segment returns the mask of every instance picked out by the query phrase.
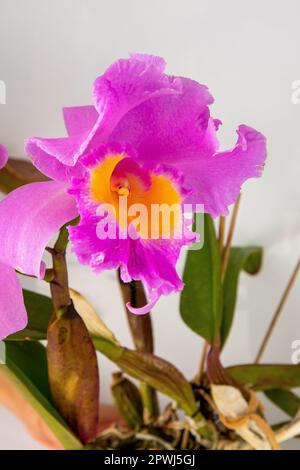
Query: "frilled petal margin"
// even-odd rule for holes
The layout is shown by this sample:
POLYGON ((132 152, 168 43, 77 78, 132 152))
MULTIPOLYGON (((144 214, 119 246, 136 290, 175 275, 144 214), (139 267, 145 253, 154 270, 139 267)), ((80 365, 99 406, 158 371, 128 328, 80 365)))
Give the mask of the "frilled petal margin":
POLYGON ((181 92, 181 80, 164 74, 165 63, 163 59, 151 56, 136 54, 127 59, 121 59, 110 66, 103 75, 96 79, 93 90, 93 94, 96 111, 89 107, 67 108, 64 112, 64 118, 70 137, 54 139, 47 139, 32 137, 26 141, 26 151, 31 157, 35 166, 46 175, 59 181, 67 181, 68 176, 79 176, 80 168, 72 170, 83 153, 91 150, 106 140, 122 117, 131 109, 151 98, 169 94, 177 94, 181 92), (68 171, 64 166, 71 167, 68 171))
POLYGON ((21 272, 38 277, 43 277, 45 268, 42 259, 45 248, 51 238, 64 224, 73 219, 78 215, 76 204, 74 198, 67 194, 65 185, 57 182, 50 181, 46 182, 35 183, 23 186, 12 192, 0 203, 0 237, 1 241, 0 252, 0 262, 5 264, 21 272))
POLYGON ((137 150, 140 161, 147 165, 167 164, 177 166, 177 162, 189 160, 195 158, 199 159, 216 152, 219 144, 216 136, 215 123, 210 118, 209 106, 214 101, 207 87, 189 79, 181 78, 182 93, 162 96, 147 100, 124 115, 110 136, 108 141, 117 142, 128 142, 137 150))
POLYGON ((24 329, 27 323, 27 316, 24 304, 21 286, 14 269, 1 263, 0 264, 0 340, 17 331, 24 329))
POLYGON ((248 179, 261 176, 267 153, 265 136, 254 129, 245 125, 241 125, 238 129, 238 139, 235 147, 231 150, 217 153, 209 157, 195 161, 191 160, 187 162, 178 162, 178 168, 186 174, 185 183, 188 188, 197 188, 193 195, 187 198, 186 203, 204 204, 204 211, 215 217, 219 215, 228 215, 228 206, 234 203, 240 192, 242 184, 248 179))
POLYGON ((95 106, 106 125, 106 136, 110 133, 120 119, 130 110, 136 107, 147 100, 164 95, 177 94, 181 92, 182 85, 180 79, 166 75, 164 71, 166 64, 163 58, 148 55, 138 54, 134 54, 128 59, 121 59, 112 64, 105 72, 102 76, 98 77, 94 83, 93 90, 93 94, 95 106))
POLYGON ((35 167, 44 174, 55 181, 64 182, 68 182, 73 177, 80 177, 82 174, 82 169, 81 165, 69 166, 61 162, 58 156, 65 154, 66 158, 72 158, 73 155, 78 149, 88 134, 85 131, 84 135, 80 134, 79 136, 75 135, 68 137, 56 139, 45 139, 34 137, 29 138, 25 142, 25 151, 30 157, 35 167))
POLYGON ((127 303, 127 308, 133 313, 142 315, 147 313, 151 310, 162 295, 167 295, 173 292, 177 292, 183 289, 184 285, 176 271, 176 265, 179 255, 181 247, 185 244, 185 240, 145 240, 130 240, 131 247, 129 251, 127 263, 125 266, 121 266, 121 276, 125 281, 127 277, 134 279, 141 280, 146 288, 149 303, 141 308, 135 308, 127 303))
POLYGON ((138 314, 143 314, 148 313, 155 304, 161 295, 165 295, 182 290, 183 284, 176 271, 176 265, 180 252, 182 246, 190 244, 193 239, 183 238, 180 240, 145 240, 139 239, 135 240, 128 238, 123 240, 118 238, 101 240, 97 235, 97 224, 100 220, 96 217, 91 216, 83 218, 78 226, 69 226, 70 239, 72 243, 72 248, 81 263, 89 265, 96 272, 101 272, 107 269, 120 269, 123 282, 130 282, 133 280, 138 280, 142 281, 146 289, 149 303, 141 308, 137 309, 132 306, 128 305, 128 309, 133 313, 138 314))
POLYGON ((5 147, 1 144, 0 145, 0 169, 4 166, 6 165, 8 158, 8 153, 5 147))

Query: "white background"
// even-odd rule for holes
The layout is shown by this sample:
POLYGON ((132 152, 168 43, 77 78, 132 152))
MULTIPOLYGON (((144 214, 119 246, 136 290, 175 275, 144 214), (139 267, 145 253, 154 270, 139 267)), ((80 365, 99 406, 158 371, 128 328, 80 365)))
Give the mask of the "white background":
MULTIPOLYGON (((208 85, 216 100, 212 114, 224 121, 220 133, 223 148, 233 145, 236 139, 235 130, 240 123, 246 123, 263 132, 268 138, 268 160, 263 178, 245 184, 235 243, 264 245, 265 249, 264 267, 260 276, 253 278, 242 275, 236 322, 223 358, 226 364, 252 361, 299 253, 300 229, 299 206, 300 135, 300 105, 291 104, 292 82, 300 79, 300 3, 296 0, 225 0, 118 0, 0 0, 0 79, 5 81, 7 88, 7 104, 0 106, 0 141, 7 146, 13 155, 24 156, 23 139, 31 135, 55 137, 65 135, 60 108, 67 105, 78 105, 91 103, 91 83, 111 62, 132 52, 145 52, 165 56, 169 73, 188 76, 208 85)), ((152 315, 155 330, 157 354, 170 359, 189 377, 193 375, 198 364, 202 341, 181 322, 178 312, 178 295, 160 300, 152 315)), ((110 272, 96 277, 72 259, 70 278, 72 286, 88 296, 108 324, 124 344, 131 345, 114 273, 110 272)), ((291 295, 264 357, 265 361, 290 362, 292 341, 300 338, 299 283, 291 295)), ((4 409, 0 407, 0 449, 41 448, 27 436, 22 425, 4 409)), ((101 356, 102 400, 108 401, 110 373, 114 366, 101 356)), ((283 418, 278 412, 270 408, 272 419, 283 418)))

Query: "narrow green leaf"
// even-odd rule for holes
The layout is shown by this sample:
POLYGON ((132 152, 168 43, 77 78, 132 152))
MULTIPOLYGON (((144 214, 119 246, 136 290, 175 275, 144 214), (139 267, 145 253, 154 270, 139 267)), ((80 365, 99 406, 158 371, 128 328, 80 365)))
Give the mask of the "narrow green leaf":
POLYGON ((223 296, 223 310, 221 332, 221 344, 224 345, 229 334, 233 321, 236 302, 237 297, 239 276, 241 271, 243 270, 250 274, 254 275, 260 270, 262 262, 262 256, 263 252, 261 247, 250 246, 248 247, 231 247, 228 264, 224 281, 223 296))
POLYGON ((44 346, 37 342, 21 342, 5 341, 6 347, 6 365, 0 365, 0 369, 31 405, 41 417, 61 443, 66 450, 78 450, 82 448, 82 444, 72 432, 54 407, 52 402, 48 383, 46 354, 44 346))
POLYGON ((206 437, 211 437, 211 429, 199 411, 196 403, 191 385, 177 368, 165 360, 148 353, 139 351, 133 351, 111 342, 103 338, 92 338, 96 349, 105 355, 123 370, 127 374, 149 385, 158 391, 168 396, 178 403, 179 407, 184 410, 187 415, 194 418, 197 423, 199 433, 206 437))
POLYGON ((28 323, 25 329, 12 335, 7 338, 7 341, 12 341, 16 340, 19 341, 27 339, 34 340, 41 340, 46 339, 47 333, 47 327, 53 312, 53 306, 52 301, 49 297, 27 290, 23 290, 24 301, 28 316, 28 323))
POLYGON ((104 354, 116 364, 125 372, 131 376, 154 387, 156 389, 177 401, 179 405, 183 409, 189 414, 193 414, 197 410, 197 406, 194 397, 190 383, 186 379, 173 365, 163 359, 148 353, 130 350, 119 345, 108 342, 106 339, 92 338, 96 349, 104 354))
POLYGON ((252 386, 257 390, 268 390, 276 388, 293 388, 300 387, 300 365, 270 364, 247 364, 243 365, 233 366, 226 369, 234 379, 242 384, 248 384, 252 386))
POLYGON ((94 345, 96 350, 97 350, 103 354, 113 362, 116 364, 122 353, 123 349, 123 347, 119 344, 117 344, 106 338, 100 337, 99 336, 95 337, 93 335, 92 340, 94 345))
POLYGON ((295 417, 300 408, 300 398, 295 394, 289 390, 279 389, 272 389, 264 392, 268 399, 277 406, 283 411, 291 417, 295 417))
POLYGON ((120 368, 133 377, 147 383, 156 389, 174 399, 183 410, 189 415, 193 414, 197 411, 197 407, 191 386, 189 382, 185 378, 172 364, 163 359, 148 353, 137 351, 133 351, 123 347, 122 353, 117 362, 120 368))
POLYGON ((220 330, 222 310, 222 291, 220 267, 220 257, 218 244, 212 219, 208 215, 204 215, 204 245, 202 249, 198 250, 190 250, 188 253, 183 278, 185 287, 181 295, 180 310, 183 321, 195 332, 211 343, 215 340, 220 330))

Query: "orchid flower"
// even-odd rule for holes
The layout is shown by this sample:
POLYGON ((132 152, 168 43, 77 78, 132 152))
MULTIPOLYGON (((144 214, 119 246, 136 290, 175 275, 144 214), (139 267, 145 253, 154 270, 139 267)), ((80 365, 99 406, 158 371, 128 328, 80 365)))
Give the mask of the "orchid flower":
POLYGON ((80 216, 80 224, 68 228, 72 247, 80 263, 88 265, 96 272, 108 269, 119 269, 123 282, 135 280, 143 281, 150 303, 139 309, 127 306, 133 313, 148 313, 160 296, 181 290, 184 286, 176 271, 176 264, 182 247, 194 241, 188 232, 180 238, 173 236, 163 238, 159 227, 156 237, 148 237, 152 221, 146 234, 138 233, 134 218, 129 215, 123 224, 119 221, 120 199, 125 199, 128 206, 141 203, 147 208, 157 204, 175 205, 204 204, 204 211, 215 217, 228 214, 228 206, 235 202, 242 184, 249 178, 260 176, 266 156, 266 143, 263 134, 245 125, 239 125, 237 142, 231 150, 220 152, 217 132, 220 121, 212 118, 209 109, 213 99, 207 87, 187 78, 169 76, 164 73, 166 62, 160 57, 136 54, 127 59, 121 59, 110 66, 95 82, 93 88, 93 106, 64 108, 64 116, 68 137, 54 139, 31 137, 26 141, 26 150, 35 166, 52 180, 23 186, 8 195, 0 204, 0 260, 3 266, 0 298, 10 296, 14 309, 4 305, 0 318, 0 338, 24 326, 24 311, 13 269, 42 278, 45 271, 42 256, 48 241, 59 228, 75 217, 80 216), (117 220, 116 237, 107 238, 99 237, 98 227, 104 215, 98 211, 105 204, 113 208, 109 216, 117 220), (132 227, 136 237, 123 237, 132 227))

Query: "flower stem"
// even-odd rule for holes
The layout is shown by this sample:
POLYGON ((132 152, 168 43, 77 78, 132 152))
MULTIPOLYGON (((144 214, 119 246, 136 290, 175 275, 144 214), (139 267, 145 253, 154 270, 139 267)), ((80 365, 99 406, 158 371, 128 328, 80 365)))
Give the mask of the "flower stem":
POLYGON ((53 268, 46 271, 45 281, 50 282, 50 289, 55 311, 57 314, 61 313, 64 309, 72 304, 69 291, 68 275, 66 261, 66 251, 69 240, 68 226, 77 224, 80 218, 76 218, 66 224, 61 228, 55 244, 53 248, 47 247, 47 251, 52 255, 53 263, 53 268))
POLYGON ((66 261, 66 249, 68 242, 68 232, 66 227, 63 227, 60 231, 58 238, 53 248, 47 248, 47 251, 51 253, 53 261, 53 268, 52 279, 50 285, 51 294, 56 314, 58 314, 72 303, 69 292, 68 281, 68 275, 66 261))
POLYGON ((236 223, 241 196, 241 194, 239 194, 239 195, 234 206, 232 215, 229 228, 228 235, 224 249, 222 253, 221 274, 222 281, 224 281, 225 276, 228 263, 231 245, 233 238, 234 231, 236 223))
POLYGON ((300 257, 293 271, 286 287, 281 298, 278 306, 268 328, 258 352, 254 363, 259 363, 260 360, 264 352, 280 316, 289 294, 296 280, 298 274, 300 270, 300 257))
MULTIPOLYGON (((124 283, 121 278, 119 271, 118 274, 118 278, 121 289, 129 327, 136 350, 153 354, 154 350, 153 332, 151 316, 150 314, 142 315, 136 315, 129 312, 125 305, 129 302, 135 308, 141 307, 147 303, 145 292, 141 282, 133 281, 130 283, 124 283)), ((145 411, 146 422, 158 416, 159 412, 158 401, 156 392, 152 387, 142 382, 140 390, 145 411)))
POLYGON ((197 385, 200 385, 205 367, 207 356, 209 348, 209 343, 206 341, 205 340, 203 347, 200 361, 199 370, 194 380, 197 385))
POLYGON ((226 217, 222 216, 220 216, 219 221, 219 237, 218 237, 220 253, 222 255, 224 245, 225 231, 226 217))

